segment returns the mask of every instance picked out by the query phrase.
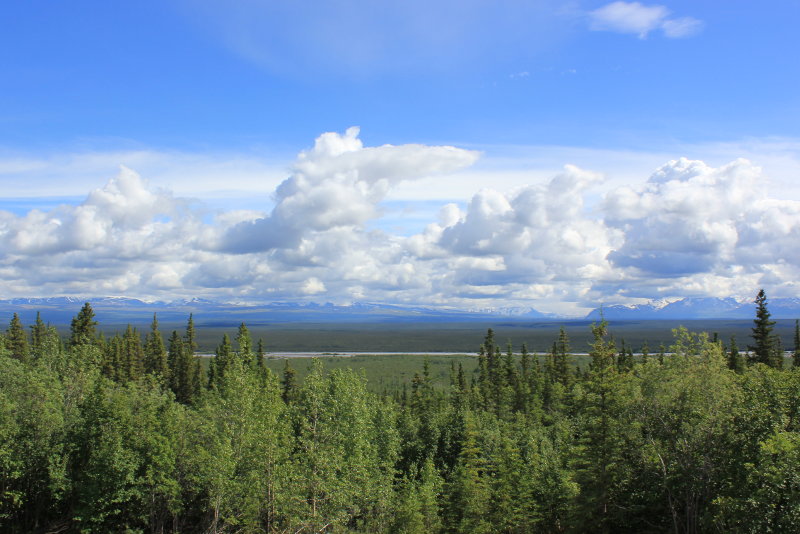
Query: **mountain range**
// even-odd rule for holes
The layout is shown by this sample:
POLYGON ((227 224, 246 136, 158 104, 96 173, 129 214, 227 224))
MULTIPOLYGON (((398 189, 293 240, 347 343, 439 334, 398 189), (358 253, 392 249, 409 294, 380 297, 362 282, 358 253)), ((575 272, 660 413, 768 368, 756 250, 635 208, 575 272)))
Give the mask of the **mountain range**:
MULTIPOLYGON (((497 320, 528 321, 600 320, 601 315, 608 320, 688 320, 711 319, 752 319, 755 313, 755 303, 729 298, 685 298, 673 301, 656 301, 635 305, 605 305, 593 310, 584 317, 566 317, 543 313, 527 307, 489 308, 467 310, 406 306, 359 302, 348 305, 279 302, 265 303, 230 303, 197 298, 169 302, 155 301, 151 302, 125 297, 78 298, 74 297, 52 297, 48 298, 20 298, 0 300, 0 317, 18 313, 24 324, 34 322, 37 312, 41 312, 43 320, 55 324, 68 324, 86 301, 90 301, 98 319, 103 324, 144 323, 155 312, 164 323, 183 323, 191 312, 198 324, 225 326, 244 322, 251 324, 278 323, 324 323, 459 322, 497 320)), ((800 298, 773 298, 768 304, 773 319, 800 319, 800 298)))
MULTIPOLYGON (((599 307, 588 314, 585 319, 598 320, 603 316, 608 320, 654 320, 661 319, 668 320, 729 319, 750 319, 755 317, 755 303, 749 300, 739 300, 729 297, 727 298, 685 298, 671 302, 667 301, 652 301, 646 304, 632 305, 614 305, 599 307)), ((773 319, 793 319, 800 318, 800 298, 775 298, 768 301, 768 308, 773 319)))
POLYGON ((43 320, 55 324, 69 324, 86 301, 90 302, 100 324, 142 323, 149 320, 153 313, 157 313, 160 323, 183 323, 192 313, 196 323, 209 326, 226 326, 244 321, 248 324, 281 323, 324 323, 455 322, 482 321, 500 318, 535 319, 540 320, 555 317, 529 308, 467 310, 405 306, 357 302, 349 305, 337 305, 330 303, 300 303, 282 302, 260 303, 230 303, 197 298, 168 302, 155 301, 151 302, 125 297, 78 298, 74 297, 52 297, 48 298, 20 298, 0 300, 0 317, 18 313, 24 324, 31 324, 39 311, 43 320))

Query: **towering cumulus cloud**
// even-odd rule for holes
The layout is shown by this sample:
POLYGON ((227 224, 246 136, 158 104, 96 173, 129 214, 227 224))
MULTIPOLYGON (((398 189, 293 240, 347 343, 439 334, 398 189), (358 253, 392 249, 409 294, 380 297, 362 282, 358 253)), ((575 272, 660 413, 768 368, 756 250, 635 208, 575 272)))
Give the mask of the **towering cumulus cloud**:
POLYGON ((737 285, 746 280, 752 286, 777 283, 792 294, 800 259, 797 243, 800 236, 800 202, 770 199, 761 169, 745 160, 738 160, 719 168, 712 168, 700 161, 681 159, 668 163, 656 171, 642 188, 620 188, 606 196, 604 208, 608 225, 621 231, 625 240, 608 256, 612 264, 626 273, 625 278, 643 282, 645 294, 652 291, 652 285, 668 288, 676 294, 695 293, 717 295, 735 294, 737 285))
POLYGON ((583 198, 587 190, 600 181, 600 176, 569 166, 546 185, 530 185, 508 194, 486 189, 475 195, 463 213, 453 206, 446 208, 441 223, 429 226, 425 233, 409 239, 409 247, 418 257, 435 259, 449 267, 450 276, 444 290, 456 296, 511 299, 548 297, 576 301, 587 291, 593 278, 607 276, 609 269, 606 257, 610 251, 609 236, 603 223, 585 209, 583 198))
POLYGON ((433 174, 451 172, 472 164, 477 158, 477 153, 452 147, 429 147, 420 145, 384 146, 365 149, 358 138, 359 128, 349 128, 344 135, 325 133, 318 138, 313 149, 300 154, 290 177, 280 184, 275 194, 276 206, 268 216, 240 223, 223 233, 217 245, 218 250, 241 253, 295 248, 306 238, 318 233, 345 228, 361 229, 368 220, 378 217, 377 204, 383 200, 391 187, 404 180, 412 180, 433 174))
POLYGON ((790 297, 799 295, 800 256, 800 202, 771 198, 762 169, 742 159, 715 169, 702 162, 680 159, 667 163, 642 182, 608 191, 604 176, 569 165, 549 180, 504 191, 487 188, 477 192, 464 204, 446 204, 422 232, 410 236, 394 234, 381 224, 383 202, 400 182, 455 173, 476 161, 478 153, 453 147, 413 145, 364 147, 353 127, 342 134, 325 132, 310 149, 299 154, 287 177, 264 202, 265 210, 212 213, 201 205, 152 188, 133 171, 124 168, 103 187, 90 192, 82 203, 21 214, 0 211, 0 291, 9 296, 124 294, 168 300, 192 296, 254 300, 374 301, 480 308, 531 305, 544 310, 574 312, 597 303, 659 297, 745 295, 762 286, 790 297))

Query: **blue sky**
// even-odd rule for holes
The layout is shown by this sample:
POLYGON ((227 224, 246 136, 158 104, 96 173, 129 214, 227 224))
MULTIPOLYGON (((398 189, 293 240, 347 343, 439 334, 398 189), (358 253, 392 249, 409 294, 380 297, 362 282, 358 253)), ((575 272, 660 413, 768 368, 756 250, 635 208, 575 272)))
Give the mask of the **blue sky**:
POLYGON ((0 289, 9 296, 126 294, 164 300, 198 295, 240 300, 380 301, 471 308, 524 306, 576 314, 596 304, 691 296, 749 296, 763 286, 776 296, 799 296, 797 239, 800 235, 800 76, 797 2, 711 2, 397 1, 172 1, 152 2, 17 2, 5 7, 0 36, 0 289))

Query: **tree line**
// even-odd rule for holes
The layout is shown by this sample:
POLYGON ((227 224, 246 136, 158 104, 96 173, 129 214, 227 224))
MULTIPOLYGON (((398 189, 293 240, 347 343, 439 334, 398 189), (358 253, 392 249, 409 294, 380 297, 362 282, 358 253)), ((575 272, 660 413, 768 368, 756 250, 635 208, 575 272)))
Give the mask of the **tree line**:
POLYGON ((763 291, 758 296, 751 346, 741 355, 734 339, 727 345, 705 334, 676 329, 671 346, 637 354, 613 340, 606 321, 593 325, 589 366, 577 367, 564 328, 546 355, 531 354, 526 347, 500 346, 490 328, 480 346, 475 370, 453 364, 447 388, 435 387, 427 363, 406 387, 380 395, 368 391, 364 374, 351 370, 326 372, 318 359, 306 379, 298 381, 288 359, 280 376, 264 367, 264 341, 254 344, 244 323, 233 341, 224 336, 206 370, 195 355, 195 329, 191 315, 183 332, 173 331, 165 344, 156 317, 144 337, 133 328, 104 339, 88 302, 75 317, 65 340, 39 317, 27 331, 15 314, 0 344, 0 529, 4 532, 396 532, 400 533, 659 532, 791 532, 800 530, 800 327, 796 322, 793 364, 784 368, 784 353, 775 335, 763 291))

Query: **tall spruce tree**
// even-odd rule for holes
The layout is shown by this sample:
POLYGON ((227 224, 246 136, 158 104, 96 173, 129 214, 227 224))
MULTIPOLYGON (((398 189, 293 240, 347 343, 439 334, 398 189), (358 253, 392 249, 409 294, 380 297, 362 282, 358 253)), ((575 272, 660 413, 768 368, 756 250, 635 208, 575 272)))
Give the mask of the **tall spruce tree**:
POLYGON ((485 471, 486 461, 479 440, 479 431, 472 415, 467 412, 465 420, 464 441, 456 464, 445 489, 444 506, 443 514, 446 531, 456 533, 487 533, 492 531, 488 516, 491 494, 485 471))
POLYGON ((223 335, 222 341, 215 351, 215 356, 210 363, 209 374, 209 387, 213 388, 221 386, 223 382, 223 378, 227 370, 232 364, 233 353, 230 339, 227 333, 223 335))
POLYGON ((116 381, 123 379, 120 363, 122 360, 122 338, 117 334, 111 338, 104 344, 102 361, 101 362, 101 372, 107 377, 116 381))
POLYGON ((265 367, 264 359, 265 357, 265 352, 263 338, 259 338, 257 345, 257 351, 256 349, 255 359, 256 367, 262 369, 265 367))
POLYGON ((622 460, 625 447, 620 431, 624 424, 621 420, 624 405, 621 386, 627 374, 619 373, 615 360, 616 347, 614 342, 607 338, 607 324, 603 319, 600 324, 592 325, 593 342, 590 352, 589 376, 584 384, 585 392, 582 409, 586 417, 580 441, 580 455, 576 458, 577 468, 576 478, 581 485, 581 519, 584 523, 581 531, 604 532, 615 532, 618 525, 615 518, 621 508, 615 493, 619 472, 624 464, 622 460))
POLYGON ((559 335, 554 347, 553 360, 553 369, 556 380, 567 388, 572 377, 570 370, 571 365, 569 351, 570 353, 570 345, 568 336, 564 327, 562 326, 559 331, 559 335))
POLYGON ((144 353, 139 332, 129 324, 122 338, 123 345, 122 354, 122 362, 123 368, 122 379, 137 380, 143 375, 144 369, 144 353))
POLYGON ((166 379, 169 373, 168 357, 161 334, 158 328, 158 322, 156 314, 154 313, 150 331, 147 336, 144 349, 145 357, 144 366, 145 372, 166 379))
POLYGON ((185 345, 187 350, 192 354, 197 351, 196 335, 193 318, 193 314, 190 314, 188 319, 187 326, 185 332, 185 345))
POLYGON ((14 313, 7 330, 5 339, 6 345, 6 349, 10 351, 11 356, 21 361, 27 361, 30 355, 27 334, 19 318, 17 313, 14 313))
POLYGON ((95 314, 89 302, 86 302, 77 315, 72 319, 71 326, 71 333, 69 341, 70 348, 80 345, 93 344, 97 342, 97 334, 96 327, 98 323, 95 320, 95 314))
POLYGON ((762 363, 775 368, 781 368, 783 363, 782 355, 779 350, 778 341, 777 337, 774 332, 775 321, 770 320, 770 313, 767 307, 767 298, 764 290, 762 288, 756 297, 755 304, 757 305, 755 318, 751 336, 755 343, 747 348, 753 353, 752 360, 755 363, 762 363))
POLYGON ((177 401, 186 404, 190 404, 195 396, 198 389, 193 382, 193 357, 186 348, 186 344, 177 331, 173 331, 169 341, 168 359, 170 368, 169 377, 170 388, 174 392, 177 401))
POLYGON ((47 335, 47 327, 41 318, 41 314, 37 311, 35 323, 31 327, 31 352, 34 357, 37 358, 42 356, 45 343, 45 339, 47 335))
MULTIPOLYGON (((200 393, 203 387, 210 384, 210 379, 206 380, 205 372, 198 359, 194 356, 198 349, 198 345, 196 341, 196 331, 194 325, 193 314, 190 314, 188 319, 184 337, 183 349, 188 363, 186 363, 190 378, 190 385, 189 389, 191 399, 194 400, 200 393)), ((209 375, 213 374, 213 369, 214 359, 212 358, 209 367, 209 375)))
POLYGON ((296 400, 298 387, 296 379, 296 371, 291 366, 288 359, 286 359, 283 374, 281 385, 282 385, 282 398, 286 404, 292 403, 296 400))
POLYGON ((236 338, 236 342, 238 347, 238 360, 247 365, 253 364, 253 359, 252 340, 248 329, 245 323, 243 321, 239 327, 236 338))
POLYGON ((793 365, 794 368, 800 368, 800 320, 796 320, 795 326, 794 339, 793 365))

